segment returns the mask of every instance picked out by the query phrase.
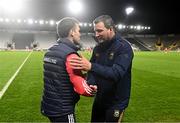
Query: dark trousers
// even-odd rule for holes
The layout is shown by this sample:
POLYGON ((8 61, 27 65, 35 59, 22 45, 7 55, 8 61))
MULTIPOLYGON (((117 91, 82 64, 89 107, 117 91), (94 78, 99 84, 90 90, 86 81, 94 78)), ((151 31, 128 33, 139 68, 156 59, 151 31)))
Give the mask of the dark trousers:
POLYGON ((75 118, 74 114, 67 114, 69 115, 65 115, 57 117, 48 117, 51 122, 54 123, 62 122, 63 123, 75 123, 76 121, 75 122, 75 118))
POLYGON ((101 108, 97 106, 93 105, 91 120, 92 123, 95 122, 113 122, 120 123, 122 119, 124 111, 123 109, 122 111, 120 110, 115 108, 111 108, 107 109, 101 107, 101 108))

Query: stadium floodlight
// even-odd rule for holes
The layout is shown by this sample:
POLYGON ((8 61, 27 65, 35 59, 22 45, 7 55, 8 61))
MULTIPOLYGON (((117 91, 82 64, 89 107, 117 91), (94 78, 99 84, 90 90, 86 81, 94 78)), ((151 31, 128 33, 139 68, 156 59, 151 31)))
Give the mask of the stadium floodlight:
POLYGON ((82 4, 80 0, 71 0, 68 6, 69 10, 74 14, 77 14, 81 12, 83 7, 82 8, 82 4))
POLYGON ((41 25, 45 24, 44 23, 44 20, 40 20, 39 23, 41 25))
POLYGON ((123 27, 122 23, 121 25, 120 23, 118 26, 118 29, 122 29, 123 27))
POLYGON ((17 19, 17 22, 20 23, 21 23, 21 19, 17 19))
POLYGON ((34 24, 33 19, 28 19, 28 24, 33 24, 33 22, 34 24))
POLYGON ((127 7, 125 10, 127 15, 131 14, 134 10, 134 8, 132 7, 127 7))
POLYGON ((150 28, 152 27, 148 27, 148 30, 152 29, 150 28))
POLYGON ((84 23, 79 23, 79 27, 80 25, 82 28, 83 24, 84 23))
POLYGON ((8 17, 7 19, 6 17, 5 22, 7 22, 8 24, 9 20, 8 17))
POLYGON ((87 27, 87 23, 84 23, 84 27, 87 27))
POLYGON ((4 10, 6 12, 16 12, 20 10, 21 10, 23 5, 22 4, 22 0, 0 0, 0 9, 1 7, 3 11, 4 10))
POLYGON ((50 20, 49 23, 50 25, 54 25, 56 23, 52 20, 50 20))
POLYGON ((141 30, 141 26, 139 24, 137 27, 137 30, 141 30))
POLYGON ((5 20, 2 18, 0 18, 0 22, 3 22, 5 20))

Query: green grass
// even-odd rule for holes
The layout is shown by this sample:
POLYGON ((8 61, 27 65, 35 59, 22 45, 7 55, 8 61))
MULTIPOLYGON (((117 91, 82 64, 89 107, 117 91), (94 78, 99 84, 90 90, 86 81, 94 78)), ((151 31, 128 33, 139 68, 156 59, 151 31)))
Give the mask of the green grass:
POLYGON ((40 104, 42 89, 42 83, 43 85, 42 76, 42 61, 43 53, 41 52, 35 52, 31 54, 31 55, 20 72, 16 78, 12 83, 8 89, 8 90, 0 101, 0 121, 6 121, 10 122, 15 121, 19 121, 24 122, 31 121, 35 122, 40 121, 47 121, 40 113, 40 104))
POLYGON ((158 122, 165 122, 163 121, 173 122, 180 121, 180 90, 179 92, 180 86, 180 54, 178 53, 174 53, 174 52, 166 54, 162 52, 137 52, 134 59, 133 64, 133 72, 132 70, 133 75, 132 88, 131 99, 130 104, 127 110, 126 115, 124 119, 125 121, 158 122))
MULTIPOLYGON (((154 52, 136 52, 133 62, 132 77, 132 86, 131 97, 129 106, 126 111, 123 121, 128 122, 180 122, 180 57, 180 53, 170 52, 172 53, 154 52)), ((41 115, 40 110, 40 104, 43 86, 42 74, 43 72, 42 64, 43 52, 33 52, 17 76, 8 89, 3 97, 0 101, 0 122, 48 122, 47 118, 41 115)), ((0 52, 0 87, 4 85, 6 82, 13 74, 28 54, 28 52, 0 52)), ((78 122, 89 122, 91 115, 91 109, 93 101, 93 98, 85 97, 81 97, 81 99, 78 103, 76 107, 76 118, 78 122)), ((84 55, 89 58, 91 54, 86 52, 83 52, 84 55)))
POLYGON ((27 56, 29 52, 17 52, 15 53, 10 51, 8 52, 0 52, 0 92, 5 84, 16 71, 25 59, 27 56))

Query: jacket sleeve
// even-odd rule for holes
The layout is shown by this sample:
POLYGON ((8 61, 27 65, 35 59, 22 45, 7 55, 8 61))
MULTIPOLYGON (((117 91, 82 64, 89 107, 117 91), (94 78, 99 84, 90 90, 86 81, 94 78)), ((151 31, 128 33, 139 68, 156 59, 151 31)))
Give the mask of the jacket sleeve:
POLYGON ((92 61, 92 65, 91 72, 95 72, 94 73, 99 75, 107 79, 114 79, 112 80, 117 81, 122 78, 127 71, 129 67, 131 67, 133 56, 133 52, 131 48, 132 47, 128 47, 125 49, 121 49, 121 51, 116 57, 114 62, 112 66, 109 66, 101 65, 92 61))
POLYGON ((82 76, 83 76, 81 70, 76 70, 71 68, 70 63, 69 61, 71 57, 78 57, 77 54, 71 54, 67 56, 66 61, 66 69, 70 78, 71 83, 72 82, 74 89, 74 91, 81 95, 88 96, 93 96, 85 91, 89 88, 89 86, 86 81, 82 76))

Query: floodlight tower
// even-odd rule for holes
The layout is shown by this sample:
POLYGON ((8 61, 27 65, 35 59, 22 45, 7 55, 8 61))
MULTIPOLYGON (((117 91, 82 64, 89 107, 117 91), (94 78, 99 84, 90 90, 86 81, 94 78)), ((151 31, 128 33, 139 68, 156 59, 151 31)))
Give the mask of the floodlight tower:
POLYGON ((0 0, 0 7, 3 11, 11 13, 18 12, 22 9, 23 5, 23 1, 21 0, 0 0))
POLYGON ((134 8, 132 7, 128 7, 125 9, 126 15, 125 23, 126 22, 128 25, 128 17, 134 12, 134 8))
POLYGON ((127 21, 129 21, 128 17, 134 12, 134 8, 131 6, 125 8, 126 15, 124 23, 126 23, 127 26, 125 27, 129 29, 126 30, 129 30, 130 26, 129 27, 129 22, 127 21))
POLYGON ((81 11, 82 13, 83 6, 81 1, 79 0, 71 0, 68 5, 68 9, 69 9, 71 13, 76 15, 80 13, 81 11))
POLYGON ((133 14, 134 8, 132 7, 128 7, 124 10, 126 11, 126 15, 130 15, 132 12, 133 14))

